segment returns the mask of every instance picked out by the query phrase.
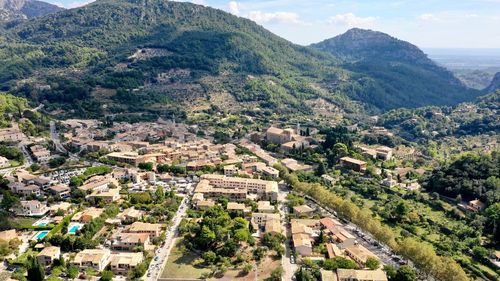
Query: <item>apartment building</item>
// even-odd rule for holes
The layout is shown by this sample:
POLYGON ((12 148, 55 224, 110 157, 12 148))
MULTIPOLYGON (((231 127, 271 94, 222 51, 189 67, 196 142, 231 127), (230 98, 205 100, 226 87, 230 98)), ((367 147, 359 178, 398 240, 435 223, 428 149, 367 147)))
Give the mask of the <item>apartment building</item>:
POLYGON ((257 194, 265 199, 272 201, 276 201, 278 193, 278 186, 277 182, 273 181, 269 181, 258 179, 254 179, 234 177, 227 177, 223 175, 209 174, 200 176, 202 180, 208 180, 209 185, 213 186, 217 188, 232 189, 239 189, 243 190, 246 189, 248 193, 257 194))

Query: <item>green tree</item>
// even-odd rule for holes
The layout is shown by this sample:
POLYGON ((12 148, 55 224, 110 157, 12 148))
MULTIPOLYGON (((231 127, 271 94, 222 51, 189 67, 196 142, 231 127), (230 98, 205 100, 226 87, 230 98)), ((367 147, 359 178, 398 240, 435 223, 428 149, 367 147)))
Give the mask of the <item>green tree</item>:
POLYGON ((416 281, 417 279, 416 273, 414 269, 409 266, 405 265, 402 265, 397 271, 394 281, 416 281))
POLYGON ((366 261, 366 267, 367 267, 372 270, 378 269, 380 265, 380 261, 377 258, 373 257, 368 257, 366 261))
POLYGON ((245 263, 241 271, 244 275, 247 275, 253 268, 253 266, 251 264, 247 263, 245 263))
POLYGON ((69 278, 73 279, 77 277, 79 272, 78 268, 72 265, 69 265, 66 272, 67 272, 69 278))
POLYGON ((389 281, 394 281, 397 273, 397 268, 391 265, 384 265, 383 270, 385 271, 389 281))
POLYGON ((202 257, 204 261, 207 265, 211 265, 216 263, 217 259, 217 254, 212 251, 207 251, 202 254, 202 257))
POLYGON ((272 281, 280 281, 282 277, 283 273, 283 269, 281 266, 275 269, 271 272, 271 276, 265 280, 272 281))
POLYGON ((8 210, 14 206, 16 206, 18 205, 20 201, 18 197, 14 195, 9 191, 4 191, 3 193, 3 197, 2 201, 0 205, 1 205, 3 209, 8 210))
POLYGON ((485 263, 483 262, 487 262, 489 257, 489 250, 481 246, 474 246, 472 250, 474 258, 479 261, 485 263))
POLYGON ((156 191, 155 189, 155 194, 156 202, 159 203, 163 202, 165 199, 165 193, 163 187, 159 186, 158 185, 156 191))
POLYGON ((108 270, 106 270, 102 272, 100 280, 103 281, 112 281, 114 276, 113 272, 108 270))
POLYGON ((143 162, 138 164, 138 168, 144 170, 148 171, 152 171, 154 166, 153 163, 149 162, 143 162))
POLYGON ((486 223, 486 227, 487 231, 489 229, 491 234, 492 233, 495 240, 495 241, 500 242, 500 202, 496 202, 498 203, 493 204, 486 209, 485 212, 485 216, 487 219, 486 223))
POLYGON ((315 171, 316 176, 320 176, 326 173, 326 169, 324 164, 322 160, 318 165, 315 171))
POLYGON ((253 253, 255 260, 259 261, 264 257, 267 250, 265 247, 257 247, 253 252, 253 253))
POLYGON ((27 279, 30 281, 43 281, 45 277, 45 272, 41 265, 39 264, 37 259, 36 258, 36 257, 31 256, 29 259, 29 263, 27 271, 27 279))

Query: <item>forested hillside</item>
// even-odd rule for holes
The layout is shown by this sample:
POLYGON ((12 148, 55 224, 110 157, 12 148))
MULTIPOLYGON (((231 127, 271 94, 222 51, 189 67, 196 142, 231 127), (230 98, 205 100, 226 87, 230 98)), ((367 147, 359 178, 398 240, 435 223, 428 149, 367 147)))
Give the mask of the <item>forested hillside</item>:
POLYGON ((459 195, 465 200, 481 199, 489 204, 500 202, 500 178, 497 177, 500 175, 500 153, 494 152, 490 155, 478 155, 468 154, 439 169, 434 170, 428 179, 426 189, 429 191, 434 191, 447 196, 454 198, 459 195))
POLYGON ((334 55, 311 48, 295 45, 275 35, 249 20, 237 17, 220 10, 189 3, 155 0, 100 0, 83 7, 4 26, 3 36, 6 40, 0 42, 0 83, 1 89, 48 105, 47 109, 71 108, 74 115, 97 116, 127 112, 147 112, 157 116, 168 116, 175 112, 181 117, 187 109, 208 107, 216 99, 224 98, 224 103, 216 106, 233 111, 260 109, 259 114, 294 113, 310 114, 313 108, 304 101, 320 98, 348 112, 358 111, 362 106, 374 113, 401 106, 410 107, 433 104, 447 104, 464 99, 464 92, 434 80, 426 81, 431 90, 420 88, 422 81, 409 78, 415 74, 408 66, 397 70, 398 81, 407 83, 403 88, 391 85, 395 73, 390 71, 375 75, 368 68, 343 67, 334 55), (354 105, 349 99, 357 101, 354 105), (447 96, 446 100, 438 97, 447 96))
POLYGON ((416 107, 428 105, 451 105, 459 102, 471 100, 480 94, 480 91, 467 89, 452 73, 436 64, 431 60, 416 46, 404 41, 392 37, 384 33, 354 28, 339 36, 311 45, 312 47, 332 54, 344 60, 343 67, 357 73, 362 74, 372 79, 362 78, 363 90, 350 94, 353 98, 366 101, 380 108, 388 109, 402 107, 416 107))
POLYGON ((411 141, 425 141, 431 139, 437 139, 449 136, 461 136, 487 134, 496 134, 500 133, 500 119, 498 113, 500 105, 500 91, 481 97, 475 103, 465 103, 452 107, 426 107, 415 109, 400 109, 392 110, 380 116, 378 123, 380 125, 397 131, 400 136, 411 141))

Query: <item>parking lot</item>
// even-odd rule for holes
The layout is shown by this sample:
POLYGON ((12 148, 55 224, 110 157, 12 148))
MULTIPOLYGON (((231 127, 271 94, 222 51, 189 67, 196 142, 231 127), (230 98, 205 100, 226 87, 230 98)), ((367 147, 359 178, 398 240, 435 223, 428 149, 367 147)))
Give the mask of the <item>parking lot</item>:
MULTIPOLYGON (((394 252, 387 246, 383 245, 376 240, 371 234, 366 233, 354 224, 346 221, 340 220, 345 223, 345 228, 351 232, 356 238, 357 242, 379 257, 382 263, 398 267, 403 264, 405 264, 404 260, 394 252)), ((306 196, 307 203, 310 207, 314 208, 320 212, 322 216, 329 216, 337 218, 336 212, 332 212, 326 209, 319 205, 310 198, 306 196)))

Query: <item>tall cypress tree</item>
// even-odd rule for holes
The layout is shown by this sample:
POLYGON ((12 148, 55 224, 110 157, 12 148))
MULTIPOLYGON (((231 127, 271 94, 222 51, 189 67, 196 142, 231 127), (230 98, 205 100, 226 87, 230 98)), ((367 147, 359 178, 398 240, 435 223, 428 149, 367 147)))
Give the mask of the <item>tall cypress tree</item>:
POLYGON ((29 266, 27 272, 27 279, 30 281, 43 281, 45 276, 45 274, 44 270, 36 258, 32 256, 30 259, 29 266))

